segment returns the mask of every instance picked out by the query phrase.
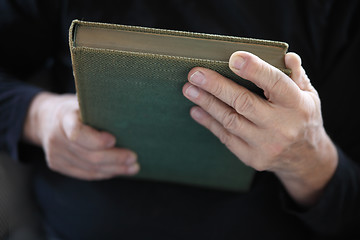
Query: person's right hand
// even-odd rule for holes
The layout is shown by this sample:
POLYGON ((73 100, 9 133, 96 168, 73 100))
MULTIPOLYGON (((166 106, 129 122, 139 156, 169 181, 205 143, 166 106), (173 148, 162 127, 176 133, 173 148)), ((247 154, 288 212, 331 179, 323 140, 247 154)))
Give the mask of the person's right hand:
POLYGON ((40 93, 35 97, 30 106, 24 126, 24 136, 26 140, 43 147, 49 168, 65 175, 85 180, 98 180, 111 178, 118 175, 133 175, 139 171, 139 167, 136 154, 130 150, 115 147, 115 137, 109 133, 97 130, 89 126, 83 124, 80 119, 78 100, 75 95, 57 95, 49 93, 40 93))

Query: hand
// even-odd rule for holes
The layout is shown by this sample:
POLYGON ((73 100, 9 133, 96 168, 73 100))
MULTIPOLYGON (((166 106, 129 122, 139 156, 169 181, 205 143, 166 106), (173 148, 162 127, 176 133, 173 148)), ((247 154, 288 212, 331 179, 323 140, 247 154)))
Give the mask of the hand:
POLYGON ((98 131, 82 123, 79 114, 79 106, 75 95, 58 95, 47 93, 39 93, 32 102, 25 122, 24 133, 26 139, 38 145, 43 147, 49 168, 65 175, 85 180, 96 180, 107 179, 119 175, 131 175, 139 172, 139 166, 136 161, 137 159, 136 154, 126 149, 115 148, 115 137, 106 132, 98 131))
POLYGON ((286 67, 292 70, 291 78, 279 70, 263 61, 254 55, 246 52, 236 52, 230 57, 229 65, 232 71, 239 76, 252 82, 262 89, 267 99, 262 98, 230 80, 211 70, 203 68, 194 68, 188 74, 189 82, 184 85, 183 90, 184 95, 198 106, 193 107, 190 112, 193 119, 210 130, 240 159, 247 165, 261 171, 265 170, 274 172, 279 178, 295 201, 304 205, 310 205, 315 203, 325 186, 332 176, 337 166, 337 153, 334 145, 324 130, 319 97, 301 66, 301 60, 299 56, 293 53, 288 53, 285 58, 286 67))

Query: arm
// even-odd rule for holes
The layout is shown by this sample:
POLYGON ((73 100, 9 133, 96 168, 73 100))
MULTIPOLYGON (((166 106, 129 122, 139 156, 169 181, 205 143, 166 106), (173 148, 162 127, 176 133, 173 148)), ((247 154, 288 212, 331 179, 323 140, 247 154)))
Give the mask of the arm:
POLYGON ((2 73, 0 76, 0 144, 0 150, 4 151, 10 154, 13 159, 18 159, 18 145, 21 140, 22 136, 23 127, 25 118, 32 98, 42 90, 38 88, 12 79, 11 77, 2 73))
MULTIPOLYGON (((42 89, 29 83, 29 79, 43 68, 46 61, 53 52, 54 39, 52 39, 53 33, 51 26, 54 22, 49 16, 36 7, 32 0, 26 1, 2 1, 0 9, 0 79, 0 150, 8 152, 14 159, 18 160, 18 145, 21 140, 25 118, 31 101, 42 89)), ((51 8, 47 8, 47 12, 51 15, 56 16, 53 5, 51 8)))

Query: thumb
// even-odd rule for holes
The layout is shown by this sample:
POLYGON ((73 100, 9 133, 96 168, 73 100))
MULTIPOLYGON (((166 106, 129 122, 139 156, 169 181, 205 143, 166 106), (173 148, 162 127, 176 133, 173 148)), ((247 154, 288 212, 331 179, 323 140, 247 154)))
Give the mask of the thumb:
POLYGON ((247 52, 239 51, 232 54, 229 61, 229 66, 233 72, 243 78, 252 82, 260 88, 264 90, 264 94, 268 99, 268 101, 287 107, 291 107, 298 104, 300 100, 301 94, 299 87, 285 74, 275 67, 264 61, 255 55, 247 52))

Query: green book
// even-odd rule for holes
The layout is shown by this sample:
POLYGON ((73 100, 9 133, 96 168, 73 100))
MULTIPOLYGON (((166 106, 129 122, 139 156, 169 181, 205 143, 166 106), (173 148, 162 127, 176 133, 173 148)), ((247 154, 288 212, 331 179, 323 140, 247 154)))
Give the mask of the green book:
POLYGON ((235 75, 228 67, 228 60, 232 53, 239 50, 251 52, 278 68, 285 71, 284 56, 288 47, 287 43, 245 38, 140 27, 88 22, 74 20, 70 28, 69 39, 74 74, 81 115, 83 122, 97 129, 108 131, 116 136, 117 146, 131 149, 137 153, 141 171, 132 178, 141 179, 145 181, 162 181, 200 187, 232 191, 247 191, 252 181, 254 170, 246 166, 234 155, 209 131, 194 121, 190 116, 189 111, 193 104, 182 95, 182 87, 187 81, 188 72, 194 67, 198 66, 212 69, 255 92, 262 95, 262 91, 253 84, 235 75))

